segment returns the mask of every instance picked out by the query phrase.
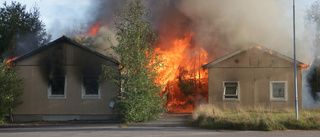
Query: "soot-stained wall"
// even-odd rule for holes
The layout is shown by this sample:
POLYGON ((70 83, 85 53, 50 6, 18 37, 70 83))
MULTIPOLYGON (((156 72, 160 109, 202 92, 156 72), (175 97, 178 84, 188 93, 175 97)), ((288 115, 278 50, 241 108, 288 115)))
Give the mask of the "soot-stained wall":
POLYGON ((84 99, 82 94, 83 78, 85 76, 99 76, 101 72, 101 65, 104 64, 117 68, 117 63, 114 62, 102 56, 89 51, 85 48, 82 48, 69 41, 62 40, 59 42, 55 42, 42 50, 26 57, 16 63, 19 68, 19 75, 24 79, 23 88, 23 94, 21 98, 23 103, 13 110, 14 115, 90 115, 113 115, 114 113, 109 106, 111 99, 116 96, 120 88, 116 85, 111 85, 105 82, 101 83, 100 97, 93 99, 84 99), (66 76, 66 81, 65 98, 49 98, 48 88, 54 76, 66 76))

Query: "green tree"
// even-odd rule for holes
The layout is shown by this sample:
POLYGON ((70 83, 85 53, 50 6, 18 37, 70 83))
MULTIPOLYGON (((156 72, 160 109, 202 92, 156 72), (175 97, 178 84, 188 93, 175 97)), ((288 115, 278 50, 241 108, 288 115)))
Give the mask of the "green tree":
POLYGON ((8 115, 9 116, 11 115, 12 109, 21 103, 18 98, 22 94, 22 90, 20 87, 22 83, 22 79, 18 77, 17 73, 17 67, 16 69, 13 65, 9 67, 10 64, 8 64, 6 59, 5 59, 0 62, 0 123, 2 123, 8 115))
POLYGON ((121 90, 115 100, 115 109, 121 121, 128 123, 133 122, 138 122, 150 120, 158 117, 158 115, 164 111, 163 105, 164 99, 160 96, 161 90, 161 85, 157 82, 157 78, 159 78, 158 70, 161 66, 161 61, 158 57, 158 53, 154 50, 154 46, 157 42, 157 35, 151 30, 152 23, 147 20, 150 12, 151 11, 146 9, 141 0, 135 0, 126 3, 123 9, 119 10, 115 16, 116 39, 119 42, 117 46, 112 46, 113 50, 120 56, 120 63, 119 68, 121 72, 119 73, 106 65, 103 68, 104 72, 102 75, 102 79, 121 85, 121 90))
POLYGON ((50 36, 46 34, 45 29, 44 30, 45 25, 38 19, 40 14, 37 7, 33 7, 33 9, 28 12, 26 10, 26 6, 16 2, 12 2, 10 6, 4 1, 4 7, 0 8, 0 58, 6 56, 8 57, 19 56, 28 52, 46 43, 50 40, 50 36))

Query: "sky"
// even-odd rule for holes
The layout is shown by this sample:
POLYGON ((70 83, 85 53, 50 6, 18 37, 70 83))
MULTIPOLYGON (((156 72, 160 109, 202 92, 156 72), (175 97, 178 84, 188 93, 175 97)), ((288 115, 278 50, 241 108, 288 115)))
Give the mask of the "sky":
POLYGON ((35 6, 39 7, 40 17, 40 21, 41 19, 46 26, 46 31, 54 37, 51 38, 55 39, 61 36, 66 33, 65 31, 69 29, 67 28, 81 27, 82 24, 88 22, 88 18, 90 18, 90 15, 87 15, 87 11, 92 7, 92 5, 89 0, 4 0, 8 3, 6 4, 11 4, 12 1, 20 2, 21 4, 26 5, 26 9, 28 10, 35 6))
MULTIPOLYGON (((71 28, 75 28, 80 27, 91 21, 92 15, 88 15, 88 10, 92 8, 95 4, 90 0, 0 0, 2 4, 5 1, 9 4, 13 1, 19 2, 26 6, 28 10, 36 5, 39 7, 40 15, 40 20, 42 20, 46 26, 46 31, 54 37, 51 38, 55 39, 63 35, 71 28)), ((305 10, 309 8, 312 3, 317 0, 296 0, 296 13, 297 33, 302 32, 304 28, 304 20, 305 10)), ((288 17, 292 17, 292 0, 279 0, 284 1, 288 4, 286 6, 288 17)))

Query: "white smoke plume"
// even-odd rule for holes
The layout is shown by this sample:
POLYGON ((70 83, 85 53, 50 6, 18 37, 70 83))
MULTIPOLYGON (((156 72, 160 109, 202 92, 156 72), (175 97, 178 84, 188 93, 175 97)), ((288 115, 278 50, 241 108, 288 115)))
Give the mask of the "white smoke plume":
MULTIPOLYGON (((288 9, 284 8, 287 3, 280 0, 227 0, 202 0, 198 1, 190 0, 177 0, 173 1, 167 0, 163 0, 159 1, 150 1, 151 8, 153 12, 152 16, 155 21, 160 33, 160 39, 162 35, 176 35, 178 36, 187 31, 193 31, 195 34, 195 39, 198 45, 205 47, 210 53, 221 54, 219 49, 233 50, 242 46, 247 46, 251 43, 255 43, 276 51, 291 57, 293 56, 293 48, 292 19, 288 14, 288 9)), ((297 43, 301 45, 297 50, 299 60, 304 62, 309 61, 314 56, 310 53, 312 44, 305 42, 302 37, 297 38, 297 43)))
MULTIPOLYGON (((307 109, 320 108, 320 101, 316 99, 316 101, 312 95, 312 88, 310 83, 309 82, 311 79, 314 72, 312 70, 319 66, 319 62, 316 61, 320 59, 319 58, 318 56, 317 59, 315 59, 309 69, 304 72, 303 75, 303 104, 303 108, 307 109)), ((317 94, 316 98, 320 99, 320 94, 317 94)))

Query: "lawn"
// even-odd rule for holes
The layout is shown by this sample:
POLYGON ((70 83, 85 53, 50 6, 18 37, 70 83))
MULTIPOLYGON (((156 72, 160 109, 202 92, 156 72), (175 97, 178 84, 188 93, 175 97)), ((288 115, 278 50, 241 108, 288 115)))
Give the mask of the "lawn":
POLYGON ((261 109, 250 110, 246 109, 229 110, 225 109, 224 110, 217 108, 212 105, 203 105, 193 112, 192 117, 188 122, 188 125, 195 127, 220 130, 224 129, 233 130, 262 130, 266 131, 281 130, 303 130, 320 129, 320 109, 312 110, 299 110, 299 120, 296 120, 295 114, 295 110, 290 110, 274 111, 261 108, 261 109))

